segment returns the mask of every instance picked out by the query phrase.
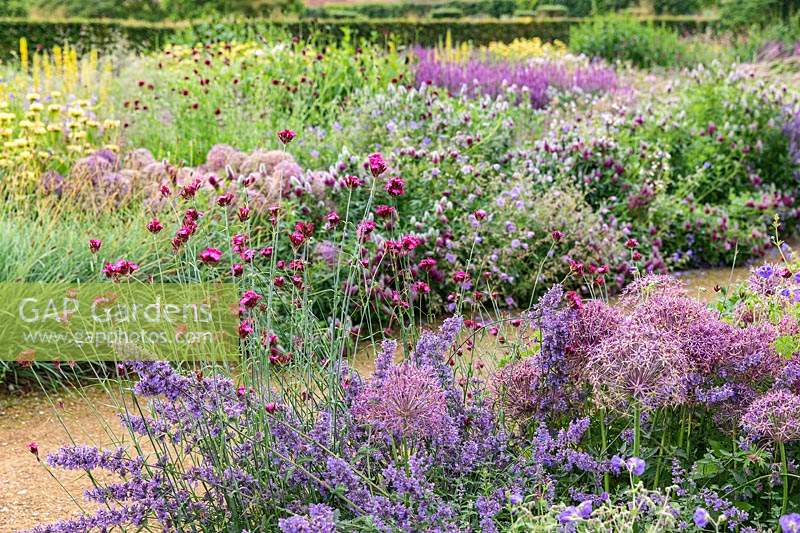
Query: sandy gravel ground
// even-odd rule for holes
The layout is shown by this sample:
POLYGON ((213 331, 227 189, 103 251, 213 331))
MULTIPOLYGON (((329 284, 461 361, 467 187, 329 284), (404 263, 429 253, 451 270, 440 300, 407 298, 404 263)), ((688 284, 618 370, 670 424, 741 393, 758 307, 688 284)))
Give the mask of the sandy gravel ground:
POLYGON ((0 392, 0 533, 14 532, 69 516, 80 511, 70 494, 83 506, 83 491, 92 485, 82 472, 53 471, 55 479, 27 448, 30 441, 37 441, 42 458, 70 441, 65 426, 76 442, 97 445, 111 445, 114 441, 105 428, 108 423, 118 435, 121 431, 110 397, 100 389, 86 389, 79 392, 63 392, 48 396, 42 393, 21 395, 17 393, 0 392))

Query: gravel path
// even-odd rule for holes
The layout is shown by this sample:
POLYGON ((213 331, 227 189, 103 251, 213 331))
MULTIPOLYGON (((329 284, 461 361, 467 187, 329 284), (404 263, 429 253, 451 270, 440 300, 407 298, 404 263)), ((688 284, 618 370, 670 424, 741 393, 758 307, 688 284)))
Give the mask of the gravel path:
POLYGON ((86 389, 47 396, 41 393, 24 395, 0 393, 0 533, 14 532, 67 517, 80 511, 70 494, 83 506, 83 490, 92 485, 82 472, 53 471, 55 479, 27 448, 31 441, 37 441, 42 459, 69 441, 64 425, 78 444, 110 445, 113 441, 100 417, 105 418, 117 434, 121 431, 110 397, 100 389, 86 389))

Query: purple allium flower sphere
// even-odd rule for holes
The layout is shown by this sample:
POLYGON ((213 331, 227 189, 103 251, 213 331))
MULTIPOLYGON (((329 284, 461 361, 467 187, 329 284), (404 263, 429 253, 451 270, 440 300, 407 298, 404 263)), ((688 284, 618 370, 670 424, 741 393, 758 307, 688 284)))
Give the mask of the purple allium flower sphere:
POLYGON ((742 418, 741 424, 743 429, 751 434, 770 439, 776 442, 784 443, 800 439, 800 396, 784 390, 777 390, 765 394, 756 399, 749 407, 742 418))
POLYGON ((597 402, 608 407, 619 407, 632 400, 645 407, 653 407, 681 404, 685 399, 685 381, 692 369, 689 360, 674 337, 645 324, 627 322, 618 333, 602 341, 592 352, 586 368, 587 379, 591 385, 597 402))
POLYGON ((372 425, 390 433, 405 438, 417 439, 434 437, 444 428, 449 420, 444 392, 431 367, 407 363, 389 369, 381 383, 372 382, 365 388, 356 400, 353 410, 356 417, 359 421, 372 425))

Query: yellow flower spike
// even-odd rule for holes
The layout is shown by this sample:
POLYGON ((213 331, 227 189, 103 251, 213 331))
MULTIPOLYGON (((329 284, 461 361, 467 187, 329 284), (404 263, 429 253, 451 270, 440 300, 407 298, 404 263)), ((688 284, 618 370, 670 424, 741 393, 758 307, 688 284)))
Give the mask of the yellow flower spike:
POLYGON ((76 140, 84 139, 88 136, 86 131, 78 131, 73 133, 72 138, 76 140))
POLYGON ((50 94, 51 98, 55 100, 55 99, 59 99, 62 95, 63 94, 59 91, 52 91, 50 94))
POLYGON ((63 127, 59 124, 53 123, 51 123, 46 126, 47 131, 52 132, 61 132, 63 127))
POLYGON ((0 137, 11 137, 13 134, 13 130, 10 128, 0 128, 0 137))
POLYGON ((43 110, 44 109, 44 105, 40 102, 37 101, 30 104, 29 109, 30 112, 39 112, 43 110))
POLYGON ((61 110, 61 106, 58 104, 52 104, 48 106, 48 112, 51 113, 59 113, 61 110))
POLYGON ((93 128, 97 128, 101 125, 100 124, 98 121, 94 120, 88 120, 86 123, 87 127, 93 128))
POLYGON ((28 70, 28 59, 29 61, 28 52, 28 45, 26 37, 21 37, 19 41, 20 60, 21 66, 22 71, 27 74, 28 70))
POLYGON ((104 147, 105 149, 110 150, 116 153, 118 153, 120 149, 118 145, 114 144, 106 144, 104 147))
POLYGON ((37 92, 31 92, 26 95, 27 101, 31 102, 42 99, 41 98, 41 94, 37 92))
POLYGON ((6 113, 0 113, 0 123, 5 122, 9 122, 15 119, 16 119, 16 115, 12 113, 6 113))

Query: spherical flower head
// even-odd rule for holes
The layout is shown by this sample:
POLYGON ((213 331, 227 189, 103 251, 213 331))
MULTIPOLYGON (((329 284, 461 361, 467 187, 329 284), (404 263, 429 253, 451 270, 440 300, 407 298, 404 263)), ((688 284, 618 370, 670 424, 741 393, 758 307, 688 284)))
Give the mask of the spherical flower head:
POLYGON ((646 468, 646 463, 643 459, 636 457, 631 457, 625 461, 626 466, 629 472, 633 475, 637 477, 643 475, 646 468))
POLYGON ((627 285, 620 300, 623 307, 633 307, 640 303, 645 302, 651 297, 656 296, 671 296, 675 297, 687 295, 684 285, 681 281, 671 276, 663 275, 647 275, 636 280, 627 285))
POLYGON ((89 242, 89 249, 92 254, 97 253, 100 249, 102 245, 102 241, 97 239, 90 239, 89 242))
POLYGON ((518 361, 504 366, 495 374, 492 385, 492 393, 495 400, 503 410, 507 417, 520 421, 525 421, 537 415, 544 406, 543 402, 547 400, 544 390, 544 378, 541 366, 534 357, 528 357, 518 361))
POLYGON ((680 405, 685 399, 687 377, 692 371, 692 366, 675 337, 646 324, 628 321, 616 333, 605 339, 592 349, 586 368, 586 378, 593 388, 595 401, 607 407, 621 407, 631 400, 642 407, 651 408, 670 405, 680 405))
POLYGON ((283 129, 277 133, 279 139, 282 144, 286 145, 290 143, 297 135, 295 131, 287 129, 283 129))
POLYGON ((387 169, 387 165, 381 153, 373 153, 368 156, 368 167, 373 176, 377 177, 384 173, 387 169))
POLYGON ((697 527, 701 529, 705 528, 711 519, 710 515, 706 509, 699 507, 694 511, 693 518, 694 523, 697 527))
POLYGON ((647 301, 636 306, 633 312, 633 319, 650 325, 658 330, 676 335, 680 338, 684 337, 687 331, 692 325, 702 322, 708 322, 719 318, 719 314, 711 310, 703 303, 688 297, 665 294, 655 294, 648 298, 647 301))
POLYGON ((206 264, 214 264, 218 263, 221 259, 222 255, 222 251, 216 248, 208 247, 200 252, 198 255, 200 261, 206 264))
POLYGON ((449 422, 444 392, 431 367, 410 363, 390 367, 380 383, 372 382, 360 393, 355 402, 354 413, 358 420, 404 439, 421 439, 432 438, 441 433, 449 422))
POLYGON ((385 189, 390 196, 398 197, 404 195, 404 188, 405 184, 403 179, 395 176, 390 178, 386 184, 385 189))
POLYGON ((779 524, 783 533, 800 533, 800 514, 796 513, 792 513, 781 516, 779 520, 779 524))
POLYGON ((610 306, 601 300, 590 300, 583 303, 581 307, 577 309, 574 320, 569 323, 569 336, 566 353, 566 361, 569 373, 576 379, 581 379, 590 351, 604 339, 614 334, 623 323, 624 317, 618 309, 610 306))
POLYGON ((764 394, 752 402, 742 418, 741 423, 742 428, 750 434, 769 439, 779 443, 785 443, 800 440, 800 396, 784 390, 776 390, 764 394))

